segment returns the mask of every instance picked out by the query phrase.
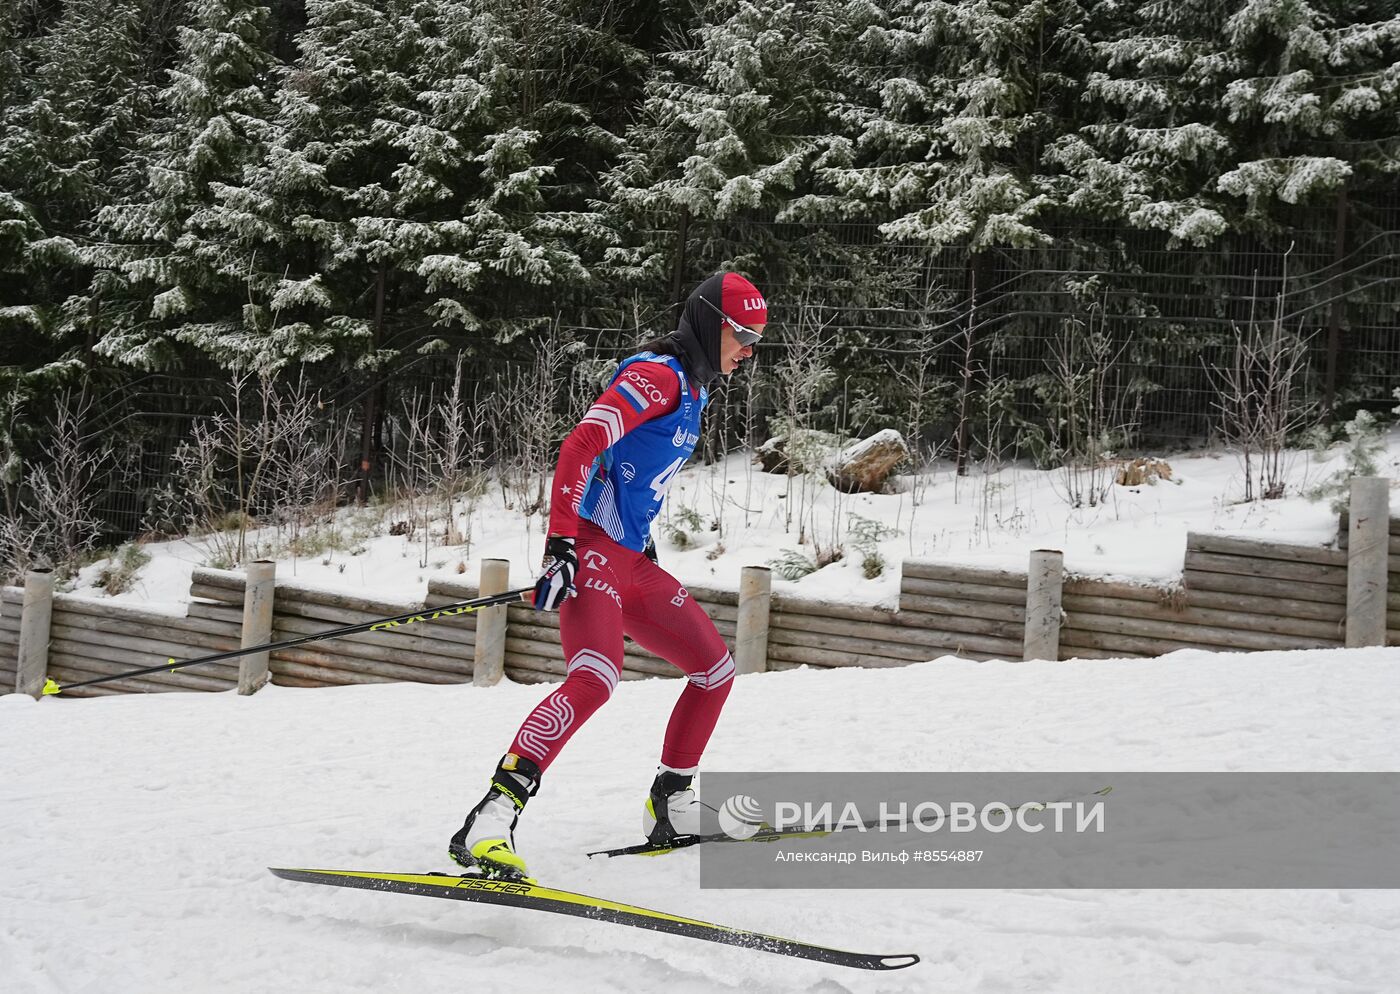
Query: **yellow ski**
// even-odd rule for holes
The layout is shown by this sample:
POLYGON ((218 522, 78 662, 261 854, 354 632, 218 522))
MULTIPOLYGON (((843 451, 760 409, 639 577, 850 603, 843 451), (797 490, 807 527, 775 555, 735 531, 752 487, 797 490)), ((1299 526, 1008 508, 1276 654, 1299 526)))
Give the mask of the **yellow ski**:
POLYGON ((546 887, 536 883, 493 879, 468 875, 386 873, 338 870, 270 868, 273 874, 284 879, 343 887, 394 892, 505 906, 575 916, 843 966, 872 970, 891 970, 909 967, 920 961, 918 955, 882 955, 851 952, 689 918, 619 902, 546 887))

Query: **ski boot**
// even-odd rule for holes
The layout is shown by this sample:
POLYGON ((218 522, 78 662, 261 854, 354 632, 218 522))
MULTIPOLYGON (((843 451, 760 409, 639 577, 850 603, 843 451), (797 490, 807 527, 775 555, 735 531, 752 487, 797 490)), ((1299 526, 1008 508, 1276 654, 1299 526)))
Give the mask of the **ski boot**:
POLYGON ((485 796, 469 813, 462 827, 449 841, 448 851, 451 858, 464 868, 477 870, 484 876, 497 879, 529 880, 525 862, 514 850, 513 831, 526 803, 538 790, 541 772, 535 763, 523 757, 508 753, 500 762, 485 796))
POLYGON ((662 765, 650 789, 643 816, 643 830, 650 845, 665 845, 682 836, 701 834, 702 829, 701 815, 704 808, 691 786, 697 770, 677 771, 662 765))

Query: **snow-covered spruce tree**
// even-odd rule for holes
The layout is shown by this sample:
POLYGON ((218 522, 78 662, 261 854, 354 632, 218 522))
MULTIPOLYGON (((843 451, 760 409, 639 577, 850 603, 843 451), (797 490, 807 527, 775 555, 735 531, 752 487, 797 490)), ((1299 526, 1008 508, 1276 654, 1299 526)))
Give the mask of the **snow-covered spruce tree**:
MULTIPOLYGON (((170 34, 175 5, 161 0, 79 0, 63 4, 28 2, 5 4, 0 12, 0 272, 0 366, 11 366, 0 399, 0 420, 6 424, 0 462, 6 520, 12 524, 47 516, 45 482, 59 457, 50 437, 50 414, 59 397, 70 391, 77 399, 77 427, 89 448, 101 433, 90 421, 106 413, 90 402, 89 377, 104 315, 84 292, 92 278, 92 217, 101 206, 123 197, 140 182, 130 151, 146 121, 155 86, 152 78, 170 34)), ((88 473, 82 481, 87 497, 95 499, 95 482, 88 473)), ((83 464, 94 473, 104 472, 111 464, 83 464)))
POLYGON ((1057 185, 1066 208, 1083 221, 1126 221, 1131 227, 1168 233, 1172 243, 1206 244, 1229 226, 1213 184, 1233 153, 1232 141, 1219 126, 1219 102, 1226 84, 1240 69, 1239 60, 1221 49, 1220 40, 1228 14, 1227 7, 1204 0, 1175 0, 1116 10, 1095 38, 1093 71, 1088 72, 1082 125, 1059 136, 1045 151, 1045 162, 1063 173, 1057 185))
POLYGON ((863 98, 847 115, 861 129, 851 169, 828 171, 827 176, 845 194, 888 205, 898 215, 882 228, 890 238, 916 240, 935 247, 960 243, 974 253, 991 246, 1026 246, 1046 242, 1045 225, 1058 205, 1053 178, 1042 167, 1041 150, 1073 119, 1079 97, 1077 77, 1089 51, 1085 5, 1074 0, 978 0, 969 4, 938 0, 897 0, 886 5, 884 18, 870 24, 859 40, 866 70, 857 93, 863 98))
POLYGON ((621 125, 616 101, 633 90, 643 70, 644 57, 625 37, 613 6, 593 0, 539 0, 524 4, 498 0, 444 0, 425 21, 425 58, 414 78, 424 117, 406 144, 405 183, 431 217, 428 236, 413 271, 422 280, 431 323, 460 339, 506 343, 529 331, 544 334, 559 311, 568 305, 585 306, 599 292, 590 268, 611 238, 597 204, 597 175, 615 160, 623 142, 603 124, 621 125))
POLYGON ((773 284, 795 258, 811 252, 812 243, 784 244, 771 225, 743 227, 743 219, 799 223, 846 216, 846 204, 821 189, 813 180, 817 170, 849 161, 850 143, 831 114, 840 101, 834 67, 841 43, 855 28, 841 17, 845 4, 827 1, 797 4, 775 0, 741 0, 707 6, 708 23, 698 24, 677 39, 681 46, 663 55, 660 69, 648 84, 621 163, 606 178, 613 220, 624 242, 608 256, 611 271, 636 285, 668 283, 675 257, 674 239, 628 238, 630 232, 653 233, 659 224, 683 225, 692 242, 687 252, 695 271, 684 274, 686 279, 728 265, 773 284))
POLYGON ((269 371, 291 362, 319 361, 333 355, 369 358, 400 322, 398 309, 386 305, 412 252, 403 229, 409 223, 395 176, 408 157, 402 147, 410 130, 422 121, 410 76, 422 55, 421 32, 407 0, 378 4, 350 0, 309 3, 307 26, 297 39, 301 58, 282 80, 262 159, 235 182, 211 184, 215 203, 193 214, 190 224, 225 251, 224 272, 243 281, 245 302, 239 320, 180 324, 172 334, 229 366, 269 371))
MULTIPOLYGON (((1293 244, 1314 273, 1329 262, 1335 265, 1329 276, 1351 270, 1337 282, 1304 275, 1286 310, 1301 315, 1302 336, 1320 338, 1329 319, 1344 324, 1361 315, 1353 307, 1393 314, 1393 293, 1375 286, 1374 272, 1362 269, 1395 245, 1371 242, 1373 236, 1394 228, 1393 222, 1377 228, 1365 217, 1367 201, 1393 202, 1400 157, 1395 121, 1400 120, 1400 11, 1389 3, 1347 3, 1340 0, 1246 0, 1225 24, 1229 47, 1247 60, 1248 73, 1230 83, 1223 97, 1223 110, 1239 151, 1232 169, 1219 176, 1217 187, 1241 215, 1241 224, 1272 238, 1276 256, 1293 244), (1336 217, 1332 231, 1308 220, 1320 214, 1336 217), (1333 210, 1308 212, 1309 205, 1333 210)), ((1390 371, 1384 358, 1362 354, 1352 366, 1352 375, 1362 379, 1368 371, 1385 378, 1390 371)), ((1340 398, 1352 392, 1343 384, 1340 398)))
POLYGON ((1247 220, 1267 227, 1270 203, 1294 204, 1351 187, 1393 186, 1400 165, 1400 143, 1396 142, 1394 123, 1400 115, 1400 14, 1391 9, 1387 18, 1377 20, 1382 4, 1360 5, 1339 0, 1245 0, 1225 23, 1225 38, 1248 70, 1228 85, 1221 105, 1239 153, 1233 168, 1217 179, 1221 193, 1244 200, 1247 220))
POLYGON ((1017 305, 1007 295, 1041 286, 1027 286, 1014 270, 1001 268, 1019 255, 989 251, 1050 245, 1052 228, 1064 222, 1056 171, 1043 162, 1043 149, 1073 124, 1080 107, 1079 80, 1087 69, 1095 20, 1085 4, 1073 0, 946 2, 942 0, 894 0, 870 20, 859 37, 843 120, 858 133, 850 166, 825 170, 824 178, 849 198, 859 199, 888 213, 880 230, 888 242, 905 243, 923 250, 910 260, 925 271, 910 300, 946 300, 947 312, 934 322, 921 318, 892 347, 908 349, 907 339, 932 334, 955 339, 954 454, 961 472, 968 466, 974 444, 971 428, 992 355, 1016 334, 1043 338, 1029 318, 997 319, 998 311, 1042 311, 1037 300, 1017 305))
POLYGON ((99 227, 94 256, 103 266, 90 293, 100 301, 104 318, 98 351, 120 363, 145 368, 163 367, 171 363, 172 340, 238 337, 242 331, 240 313, 247 294, 239 255, 193 220, 196 214, 214 204, 213 185, 241 181, 245 168, 261 159, 272 107, 264 91, 271 79, 275 64, 268 47, 269 8, 249 0, 198 0, 192 11, 192 23, 179 31, 180 57, 159 97, 159 115, 141 142, 148 182, 131 199, 105 207, 98 215, 99 227))
POLYGON ((0 30, 7 50, 2 70, 7 86, 0 109, 0 338, 22 339, 26 349, 23 364, 35 375, 58 380, 84 369, 101 322, 99 310, 84 293, 91 277, 90 238, 92 217, 101 206, 128 194, 140 181, 129 151, 146 121, 155 87, 150 79, 153 51, 161 46, 159 10, 141 0, 79 0, 56 8, 25 4, 6 10, 0 30))
POLYGON ((1078 212, 1169 233, 1173 242, 1205 245, 1230 229, 1270 232, 1287 223, 1277 207, 1340 191, 1360 169, 1366 186, 1400 166, 1393 126, 1400 99, 1400 17, 1383 15, 1382 4, 1357 4, 1331 0, 1239 0, 1223 5, 1200 0, 1165 0, 1121 10, 1122 26, 1095 46, 1099 62, 1085 93, 1098 119, 1056 141, 1047 157, 1065 170, 1066 203, 1078 212))
MULTIPOLYGON (((43 227, 29 203, 16 192, 17 143, 14 135, 18 125, 17 105, 23 100, 23 53, 28 41, 19 4, 0 8, 0 136, 0 207, 0 366, 17 366, 29 351, 23 339, 36 334, 39 316, 28 297, 17 292, 24 281, 29 245, 43 237, 43 227)), ((7 451, 4 461, 9 462, 14 454, 7 451)), ((13 389, 6 383, 6 394, 13 389)), ((7 409, 0 405, 0 415, 7 409)))
POLYGON ((187 339, 218 354, 251 350, 268 361, 340 357, 381 368, 406 346, 446 334, 461 343, 508 340, 528 329, 545 325, 568 294, 588 285, 590 273, 580 257, 608 236, 588 202, 595 192, 589 178, 619 141, 594 123, 590 101, 604 102, 610 90, 597 79, 633 56, 610 34, 606 5, 552 1, 519 6, 499 0, 398 0, 385 4, 329 0, 308 5, 308 25, 299 38, 301 55, 282 86, 265 156, 244 182, 215 185, 217 203, 194 218, 234 248, 253 297, 236 336, 215 327, 187 339))
POLYGON ((869 356, 873 326, 888 317, 890 305, 917 282, 918 267, 893 264, 875 226, 889 211, 832 185, 827 174, 851 165, 860 122, 850 119, 852 77, 861 71, 856 39, 881 13, 877 8, 844 0, 784 3, 773 0, 743 0, 706 7, 706 22, 693 25, 660 60, 659 72, 649 83, 622 162, 607 178, 611 220, 619 232, 619 245, 608 254, 609 276, 662 312, 700 278, 724 267, 750 274, 774 302, 772 340, 779 345, 802 307, 812 320, 834 326, 835 376, 830 397, 813 398, 818 426, 833 430, 845 425, 833 401, 838 384, 878 421, 889 421, 894 407, 869 356))
POLYGON ((1181 324, 1143 323, 1136 347, 1138 368, 1163 371, 1204 358, 1226 371, 1234 337, 1222 324, 1210 327, 1190 318, 1186 301, 1199 296, 1217 300, 1216 312, 1246 326, 1256 319, 1255 284, 1262 279, 1262 300, 1269 300, 1290 250, 1299 260, 1284 312, 1306 315, 1298 332, 1308 338, 1328 319, 1328 297, 1354 307, 1362 294, 1350 286, 1312 278, 1350 245, 1368 238, 1356 220, 1375 193, 1390 198, 1400 143, 1394 138, 1400 88, 1396 40, 1400 23, 1392 4, 1285 0, 1239 0, 1223 5, 1197 0, 1175 0, 1119 9, 1117 27, 1096 45, 1097 67, 1089 79, 1085 111, 1094 118, 1055 143, 1047 157, 1065 170, 1066 203, 1080 216, 1164 236, 1165 245, 1219 246, 1214 256, 1198 252, 1155 256, 1191 282, 1179 282, 1181 306, 1159 295, 1161 310, 1189 318, 1181 324))

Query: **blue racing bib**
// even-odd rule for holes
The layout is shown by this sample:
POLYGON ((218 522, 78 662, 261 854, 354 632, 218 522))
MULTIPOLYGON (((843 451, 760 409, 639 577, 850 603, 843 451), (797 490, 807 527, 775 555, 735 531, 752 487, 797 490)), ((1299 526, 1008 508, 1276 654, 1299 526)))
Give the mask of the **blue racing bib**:
MULTIPOLYGON (((578 514, 604 530, 615 541, 632 550, 642 552, 648 540, 651 522, 658 513, 675 475, 690 457, 699 439, 702 412, 708 401, 708 392, 701 388, 698 400, 692 397, 684 371, 677 357, 643 352, 623 360, 609 385, 615 384, 632 363, 660 363, 672 369, 680 379, 680 404, 677 410, 645 422, 623 436, 595 460, 578 514)), ((622 389, 623 399, 639 412, 645 408, 630 396, 636 389, 622 389)))

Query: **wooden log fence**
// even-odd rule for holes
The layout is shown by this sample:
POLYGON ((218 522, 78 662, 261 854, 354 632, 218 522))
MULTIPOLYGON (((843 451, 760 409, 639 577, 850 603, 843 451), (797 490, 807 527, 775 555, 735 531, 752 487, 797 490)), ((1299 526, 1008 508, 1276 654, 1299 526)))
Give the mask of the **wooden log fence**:
POLYGON ((908 617, 922 631, 924 644, 938 655, 955 655, 975 659, 1019 659, 1023 657, 1028 583, 1027 573, 913 560, 906 560, 902 572, 898 612, 908 617))
POLYGON ((762 672, 768 668, 767 650, 770 640, 770 621, 772 601, 771 588, 771 572, 768 567, 746 566, 741 573, 733 654, 736 674, 762 672))
MULTIPOLYGON (((246 574, 240 645, 244 649, 273 642, 273 621, 275 586, 275 562, 260 560, 249 564, 246 574)), ((239 664, 238 694, 247 696, 253 694, 267 682, 269 677, 269 653, 263 652, 240 657, 239 664)))
POLYGON ((20 628, 17 652, 15 686, 19 693, 38 695, 44 685, 52 634, 52 603, 54 577, 50 569, 37 569, 27 572, 23 593, 20 628))
POLYGON ((28 687, 22 689, 18 678, 18 655, 20 631, 22 619, 22 593, 16 594, 22 588, 0 588, 0 693, 6 693, 12 690, 19 692, 28 692, 28 687))
MULTIPOLYGON (((1387 531, 1387 567, 1388 592, 1386 600, 1386 635, 1385 640, 1387 645, 1400 645, 1400 515, 1391 514, 1389 518, 1387 531)), ((1339 515, 1338 537, 1340 547, 1350 552, 1350 514, 1345 508, 1339 515)))
MULTIPOLYGON (((383 631, 359 633, 324 642, 270 652, 269 670, 272 684, 287 686, 323 686, 406 681, 440 684, 470 681, 473 669, 475 615, 470 614, 383 631)), ((422 605, 412 602, 380 602, 288 581, 277 582, 272 615, 272 641, 287 639, 411 611, 422 605)), ((197 568, 192 575, 191 595, 203 599, 190 603, 192 615, 231 617, 244 603, 244 576, 237 572, 197 568)), ((467 600, 478 595, 474 586, 439 603, 467 600)))
MULTIPOLYGON (((1376 487, 1371 485, 1369 547, 1385 552, 1382 570, 1369 558, 1369 600, 1356 607, 1357 564, 1348 516, 1341 515, 1335 549, 1195 533, 1188 535, 1181 580, 1169 585, 1143 585, 1064 574, 1054 549, 1033 553, 1026 572, 916 560, 903 562, 897 608, 812 600, 787 591, 773 592, 765 570, 746 571, 738 592, 692 586, 688 590, 750 672, 800 667, 897 666, 949 656, 973 659, 1152 657, 1183 649, 1230 651, 1340 647, 1354 638, 1400 646, 1400 516, 1375 518, 1376 487)), ((420 609, 424 612, 480 595, 475 585, 434 579, 423 602, 388 602, 320 589, 293 580, 266 580, 255 598, 243 573, 200 568, 192 574, 191 599, 184 617, 52 591, 40 577, 26 587, 0 588, 0 684, 37 693, 35 666, 62 684, 121 673, 172 657, 179 659, 310 634, 420 609), (250 625, 265 624, 266 634, 249 633, 250 625), (34 662, 22 673, 21 656, 34 662)), ((406 681, 439 684, 472 682, 478 670, 527 683, 559 681, 566 673, 556 612, 537 612, 524 603, 451 618, 354 635, 267 653, 267 676, 277 685, 307 687, 406 681)), ((233 660, 180 671, 150 674, 64 693, 77 697, 134 692, 223 691, 259 683, 259 673, 233 660)), ((624 647, 624 680, 679 676, 676 667, 629 640, 624 647)), ((508 569, 500 562, 483 569, 484 587, 506 589, 508 569)))
POLYGON ((1063 615, 1062 599, 1064 578, 1063 553, 1057 550, 1037 550, 1031 553, 1028 580, 1023 660, 1057 660, 1059 656, 1059 638, 1063 615))
MULTIPOLYGON (((473 681, 476 686, 494 686, 503 677, 505 644, 508 628, 508 608, 502 605, 486 609, 477 616, 474 652, 473 681)), ((482 597, 503 593, 509 589, 509 564, 507 560, 492 559, 482 562, 480 589, 482 597)))
MULTIPOLYGON (((126 605, 55 593, 52 597, 46 675, 62 684, 112 675, 158 663, 166 657, 187 658, 197 654, 231 650, 239 647, 240 622, 166 614, 126 605)), ((89 697, 121 693, 178 690, 229 690, 237 686, 238 668, 237 662, 211 664, 196 670, 151 674, 65 692, 70 697, 89 697)), ((19 625, 12 625, 11 618, 18 620, 22 594, 18 588, 0 588, 0 658, 9 658, 12 647, 17 652, 19 625)))
POLYGON ((1350 516, 1347 554, 1347 611, 1345 644, 1349 647, 1383 646, 1386 641, 1386 603, 1388 588, 1389 481, 1381 478, 1353 478, 1350 482, 1350 516))

